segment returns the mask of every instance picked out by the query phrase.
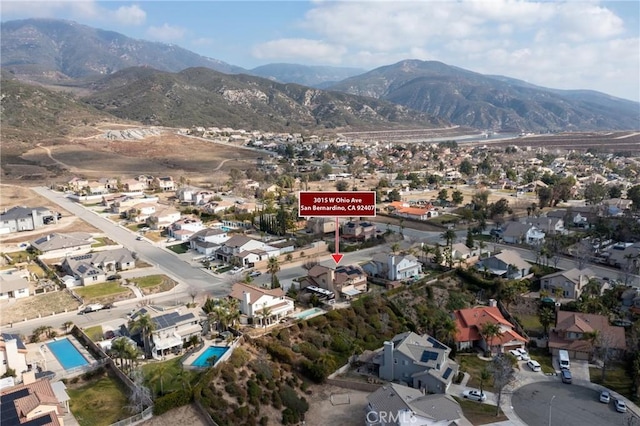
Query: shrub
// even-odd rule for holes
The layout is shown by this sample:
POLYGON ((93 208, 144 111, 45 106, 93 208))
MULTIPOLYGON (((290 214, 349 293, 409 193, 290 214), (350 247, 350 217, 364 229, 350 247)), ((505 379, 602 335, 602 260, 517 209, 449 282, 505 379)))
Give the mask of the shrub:
POLYGON ((323 383, 328 376, 328 372, 324 365, 316 363, 305 359, 301 361, 300 366, 302 374, 311 380, 317 383, 323 383))
POLYGON ((301 414, 299 420, 304 420, 304 413, 309 410, 309 405, 304 398, 300 398, 295 390, 291 387, 287 385, 283 385, 280 390, 279 393, 281 397, 283 405, 284 406, 291 409, 295 413, 301 414))
POLYGON ((246 365, 250 358, 249 354, 243 349, 243 348, 239 347, 234 350, 229 359, 229 361, 236 369, 246 365))
POLYGON ((268 343, 266 347, 267 351, 273 358, 273 359, 287 364, 291 364, 293 362, 294 356, 293 352, 289 348, 283 347, 276 343, 268 343))
POLYGON ((160 415, 174 408, 190 404, 192 400, 192 393, 188 391, 182 390, 178 390, 178 391, 170 393, 158 398, 154 401, 153 414, 156 415, 160 415))
POLYGON ((221 377, 225 382, 229 383, 234 382, 237 380, 237 376, 234 368, 232 364, 228 363, 226 363, 221 366, 220 373, 221 377))
POLYGON ((303 356, 312 361, 314 361, 320 357, 320 352, 316 346, 310 343, 306 342, 301 342, 299 346, 301 352, 303 356))
POLYGON ((247 380, 247 392, 250 403, 254 405, 259 406, 259 402, 262 395, 262 392, 260 387, 256 382, 252 380, 247 380))
POLYGON ((337 335, 333 337, 330 345, 331 349, 337 352, 342 353, 350 352, 352 347, 351 340, 341 335, 337 335))

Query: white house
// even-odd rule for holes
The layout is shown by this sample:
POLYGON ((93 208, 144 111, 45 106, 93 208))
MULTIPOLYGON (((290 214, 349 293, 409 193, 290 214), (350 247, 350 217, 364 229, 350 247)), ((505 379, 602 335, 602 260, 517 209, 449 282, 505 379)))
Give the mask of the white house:
POLYGON ((196 233, 204 229, 204 225, 200 219, 192 218, 190 217, 181 219, 173 223, 169 226, 168 231, 169 235, 179 241, 187 241, 196 233))
POLYGON ((221 229, 205 228, 193 234, 189 240, 190 248, 201 254, 210 255, 214 253, 217 248, 222 244, 229 239, 227 232, 221 229))
POLYGON ((50 258, 61 257, 73 253, 86 253, 90 251, 92 245, 95 241, 90 233, 75 232, 63 234, 55 233, 46 235, 30 242, 30 245, 41 253, 41 257, 50 258))
POLYGON ((28 352, 23 342, 18 334, 0 333, 0 376, 4 375, 7 371, 7 369, 13 369, 17 375, 19 380, 21 380, 22 372, 28 370, 26 357, 28 352))
POLYGON ((257 287, 243 283, 234 283, 229 297, 240 300, 240 311, 244 317, 241 321, 250 321, 256 325, 267 326, 274 323, 292 313, 295 310, 294 301, 286 296, 282 288, 270 289, 266 289, 257 287))
POLYGON ((30 285, 28 280, 25 278, 25 273, 16 272, 12 273, 4 273, 0 274, 0 300, 8 299, 12 298, 17 299, 27 297, 30 295, 29 289, 30 285))
POLYGON ((420 275, 422 266, 415 256, 411 255, 401 255, 378 253, 371 258, 373 259, 362 267, 369 275, 379 277, 393 281, 409 279, 416 276, 420 275))
POLYGON ((545 233, 535 226, 530 224, 517 222, 508 222, 505 227, 502 238, 505 243, 518 244, 529 244, 534 245, 541 244, 545 237, 545 233))
POLYGON ((157 230, 161 230, 166 228, 172 224, 180 219, 181 213, 172 207, 167 207, 163 209, 159 206, 158 206, 155 213, 150 216, 149 217, 146 222, 151 229, 157 230))
POLYGON ((226 262, 230 262, 234 257, 242 252, 249 252, 253 250, 264 250, 267 246, 264 242, 241 235, 235 235, 227 240, 216 252, 217 259, 226 262))

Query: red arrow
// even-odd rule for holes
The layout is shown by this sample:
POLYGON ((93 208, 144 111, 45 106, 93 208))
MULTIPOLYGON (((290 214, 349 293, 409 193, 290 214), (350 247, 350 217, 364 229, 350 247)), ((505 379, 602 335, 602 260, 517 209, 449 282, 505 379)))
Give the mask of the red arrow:
POLYGON ((340 218, 336 217, 335 232, 335 253, 331 255, 336 265, 339 264, 344 255, 339 253, 339 219, 340 218))

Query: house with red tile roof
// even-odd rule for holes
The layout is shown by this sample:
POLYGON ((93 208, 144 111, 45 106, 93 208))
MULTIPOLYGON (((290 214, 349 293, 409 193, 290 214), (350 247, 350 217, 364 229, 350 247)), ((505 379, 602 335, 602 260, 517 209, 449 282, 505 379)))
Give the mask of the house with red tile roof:
POLYGON ((523 348, 528 340, 517 332, 513 324, 506 320, 500 311, 497 306, 482 306, 454 311, 454 320, 457 328, 455 339, 458 350, 478 347, 485 351, 489 351, 493 354, 498 353, 505 353, 512 349, 523 348), (487 323, 497 324, 502 334, 492 337, 488 342, 482 337, 481 333, 482 327, 487 323))
POLYGON ((557 356, 560 350, 567 350, 570 358, 580 360, 590 360, 595 349, 606 344, 607 349, 622 353, 626 348, 626 342, 624 328, 610 325, 607 316, 566 311, 558 311, 555 328, 549 333, 549 348, 552 354, 557 356))
POLYGON ((29 383, 25 383, 15 386, 3 389, 0 393, 0 401, 2 425, 39 426, 56 426, 63 425, 63 417, 66 411, 65 405, 59 401, 49 380, 45 379, 41 379, 29 383))

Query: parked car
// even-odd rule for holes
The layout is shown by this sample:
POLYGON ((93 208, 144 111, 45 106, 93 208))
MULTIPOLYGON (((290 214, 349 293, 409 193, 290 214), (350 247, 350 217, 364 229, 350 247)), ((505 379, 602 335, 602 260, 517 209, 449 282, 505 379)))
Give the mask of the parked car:
POLYGON ((625 413, 627 412, 627 408, 626 404, 623 400, 619 399, 615 399, 614 402, 615 407, 616 411, 620 412, 621 413, 625 413))
POLYGON ((522 360, 527 361, 530 359, 528 352, 523 348, 516 348, 518 349, 514 349, 520 354, 522 360))
POLYGON ((561 374, 562 382, 564 383, 571 384, 572 382, 572 376, 570 370, 563 369, 562 371, 561 369, 561 374))
POLYGON ((233 267, 228 273, 232 275, 237 274, 243 271, 244 269, 244 267, 233 267))
POLYGON ((142 240, 143 239, 142 236, 137 236, 136 239, 138 241, 142 240))
POLYGON ((509 350, 509 353, 513 356, 519 361, 523 360, 522 356, 521 356, 520 352, 515 349, 511 349, 513 350, 509 350))
POLYGON ((605 390, 600 393, 600 397, 599 398, 600 402, 608 404, 609 403, 611 399, 610 392, 605 390))
POLYGON ((262 274, 261 272, 256 270, 257 271, 253 271, 249 273, 249 276, 252 277, 256 277, 261 275, 262 274))
POLYGON ((533 371, 536 372, 540 372, 541 370, 541 366, 537 361, 533 360, 529 360, 527 363, 528 367, 533 371))
POLYGON ((482 393, 478 390, 468 390, 463 392, 463 396, 464 398, 481 402, 486 400, 487 399, 486 394, 482 393))

